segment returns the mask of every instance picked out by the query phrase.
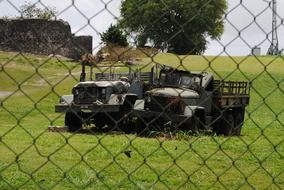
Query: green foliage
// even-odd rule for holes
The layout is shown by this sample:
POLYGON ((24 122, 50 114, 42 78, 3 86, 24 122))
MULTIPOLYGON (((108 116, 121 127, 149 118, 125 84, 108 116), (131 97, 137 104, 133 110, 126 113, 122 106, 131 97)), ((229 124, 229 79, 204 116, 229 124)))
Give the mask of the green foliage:
POLYGON ((214 39, 219 38, 223 32, 224 27, 222 18, 225 10, 227 9, 227 4, 225 0, 212 1, 204 0, 165 0, 161 1, 153 0, 126 0, 122 2, 121 13, 122 18, 120 21, 120 25, 128 31, 137 35, 137 45, 142 46, 149 42, 153 44, 156 48, 164 50, 167 49, 172 52, 179 54, 200 54, 205 51, 207 42, 205 38, 210 37, 214 39))
POLYGON ((41 19, 45 19, 49 20, 56 16, 57 12, 58 11, 54 8, 56 7, 48 7, 40 8, 36 6, 36 4, 29 2, 25 2, 25 4, 20 7, 21 15, 21 17, 26 18, 30 18, 28 19, 34 18, 41 19))
POLYGON ((124 47, 128 46, 128 44, 127 40, 126 35, 124 35, 122 31, 121 31, 117 25, 111 25, 106 32, 104 32, 101 36, 101 38, 102 42, 103 42, 108 45, 108 44, 112 44, 112 45, 124 47))

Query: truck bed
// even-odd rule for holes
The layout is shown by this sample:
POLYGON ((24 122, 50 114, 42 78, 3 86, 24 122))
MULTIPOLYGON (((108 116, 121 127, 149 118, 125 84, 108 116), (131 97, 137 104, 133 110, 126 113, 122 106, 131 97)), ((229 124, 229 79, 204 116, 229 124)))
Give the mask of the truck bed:
POLYGON ((249 99, 250 89, 249 82, 241 81, 230 81, 214 80, 213 101, 218 107, 243 107, 249 104, 249 99))

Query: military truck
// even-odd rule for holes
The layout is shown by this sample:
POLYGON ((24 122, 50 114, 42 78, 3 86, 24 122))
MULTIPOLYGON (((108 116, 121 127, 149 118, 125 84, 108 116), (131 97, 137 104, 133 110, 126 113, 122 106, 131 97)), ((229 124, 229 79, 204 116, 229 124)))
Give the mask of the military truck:
POLYGON ((213 74, 206 72, 196 72, 184 71, 169 67, 164 67, 160 71, 156 87, 145 92, 145 98, 136 100, 134 107, 134 112, 137 118, 137 122, 136 129, 138 134, 144 134, 152 131, 175 130, 179 130, 196 132, 202 130, 213 130, 219 135, 231 136, 232 135, 240 135, 245 113, 245 108, 249 103, 249 83, 245 82, 229 81, 215 80, 213 74))
MULTIPOLYGON (((94 124, 98 129, 107 128, 110 130, 120 130, 126 132, 130 132, 131 129, 128 124, 131 111, 136 100, 143 97, 144 91, 150 88, 153 74, 153 70, 150 72, 131 72, 131 68, 127 73, 116 73, 112 72, 108 73, 96 73, 95 80, 92 80, 92 76, 87 82, 85 79, 86 77, 85 66, 83 63, 80 82, 73 87, 71 95, 65 95, 61 97, 59 103, 55 107, 55 111, 59 113, 65 113, 65 126, 67 126, 69 131, 75 132, 82 128, 83 125, 87 125, 94 124)), ((90 71, 91 75, 94 72, 90 71)), ((123 64, 119 67, 125 66, 123 64)))

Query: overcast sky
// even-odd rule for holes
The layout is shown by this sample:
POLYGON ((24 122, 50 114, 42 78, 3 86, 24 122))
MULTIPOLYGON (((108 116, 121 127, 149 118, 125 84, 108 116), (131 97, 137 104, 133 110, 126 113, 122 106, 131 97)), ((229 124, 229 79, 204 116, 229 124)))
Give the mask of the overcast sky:
MULTIPOLYGON (((271 35, 267 36, 271 31, 272 9, 266 1, 262 0, 228 0, 229 7, 227 12, 225 24, 225 31, 220 41, 210 41, 205 55, 247 55, 251 53, 251 48, 257 46, 261 47, 261 53, 265 55, 270 44, 271 35), (224 47, 226 48, 224 53, 224 47)), ((72 32, 78 35, 90 35, 94 36, 94 48, 97 52, 100 41, 99 34, 105 31, 111 23, 115 23, 117 18, 119 17, 119 11, 121 0, 49 0, 29 0, 32 2, 38 2, 38 5, 43 4, 57 9, 59 13, 58 18, 68 21, 71 26, 72 32)), ((0 16, 19 16, 19 8, 26 0, 0 0, 0 16)), ((278 28, 279 48, 284 49, 284 0, 277 0, 278 6, 278 28)))

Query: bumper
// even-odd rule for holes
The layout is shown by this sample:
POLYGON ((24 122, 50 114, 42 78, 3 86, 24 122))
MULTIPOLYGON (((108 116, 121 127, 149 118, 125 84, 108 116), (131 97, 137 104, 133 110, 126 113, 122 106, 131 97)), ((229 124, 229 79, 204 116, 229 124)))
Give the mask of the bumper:
POLYGON ((120 106, 121 105, 98 105, 94 104, 88 105, 73 105, 63 104, 59 104, 55 106, 55 112, 59 113, 74 112, 83 112, 87 113, 102 112, 119 112, 120 106))
POLYGON ((178 123, 182 122, 186 122, 191 120, 191 117, 183 115, 172 114, 168 113, 159 112, 143 110, 134 110, 134 112, 135 116, 143 118, 148 119, 152 118, 161 119, 178 123))

